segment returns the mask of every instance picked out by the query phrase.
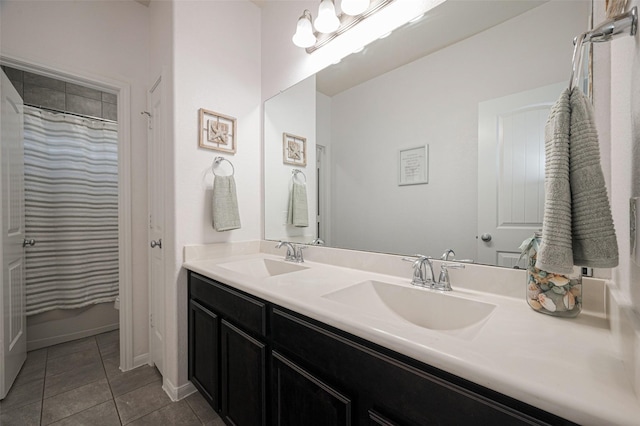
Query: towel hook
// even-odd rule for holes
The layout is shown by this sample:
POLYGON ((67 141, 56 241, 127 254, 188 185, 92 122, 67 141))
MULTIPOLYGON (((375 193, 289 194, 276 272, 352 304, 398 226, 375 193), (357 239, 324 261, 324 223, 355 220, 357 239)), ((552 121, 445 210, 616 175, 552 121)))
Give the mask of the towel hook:
POLYGON ((298 169, 293 169, 292 172, 294 180, 295 178, 298 174, 302 174, 302 175, 304 178, 304 182, 306 185, 307 179, 305 174, 302 170, 298 169))
POLYGON ((582 49, 584 40, 588 33, 583 33, 577 37, 574 48, 572 63, 572 68, 569 85, 569 91, 573 90, 573 87, 577 85, 581 73, 582 67, 582 49))
POLYGON ((232 169, 231 177, 235 174, 235 169, 233 163, 223 157, 219 156, 214 158, 212 165, 212 171, 215 176, 222 176, 215 173, 215 167, 219 165, 222 161, 226 161, 227 162, 231 165, 232 169))

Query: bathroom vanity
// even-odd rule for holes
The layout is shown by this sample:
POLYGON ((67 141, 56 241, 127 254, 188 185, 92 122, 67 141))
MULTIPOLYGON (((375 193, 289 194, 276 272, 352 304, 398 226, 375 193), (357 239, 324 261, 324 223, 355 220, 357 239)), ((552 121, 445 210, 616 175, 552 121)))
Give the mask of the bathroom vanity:
MULTIPOLYGON (((640 407, 630 385, 618 382, 624 375, 622 363, 611 352, 604 320, 586 312, 577 321, 552 318, 533 312, 524 302, 522 271, 505 271, 516 277, 514 294, 486 294, 464 287, 465 274, 452 274, 453 293, 444 294, 410 286, 410 267, 396 256, 355 253, 359 257, 353 264, 372 263, 372 270, 388 267, 389 275, 325 263, 336 254, 336 249, 310 248, 305 255, 313 260, 300 264, 284 262, 283 256, 274 255, 270 241, 187 247, 184 267, 189 270, 189 378, 229 425, 406 425, 449 424, 632 424, 640 415, 640 407), (424 307, 422 315, 411 303, 424 307)), ((471 275, 483 280, 488 268, 470 264, 471 275)), ((495 281, 486 287, 495 292, 495 281)))

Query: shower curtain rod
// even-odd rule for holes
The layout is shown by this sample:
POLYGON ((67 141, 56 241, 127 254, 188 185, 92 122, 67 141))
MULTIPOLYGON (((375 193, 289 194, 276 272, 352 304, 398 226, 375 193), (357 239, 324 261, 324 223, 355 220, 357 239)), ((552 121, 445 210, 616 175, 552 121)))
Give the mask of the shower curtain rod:
POLYGON ((62 110, 46 107, 39 105, 24 103, 24 105, 52 112, 61 113, 75 116, 87 119, 94 120, 102 121, 104 122, 117 124, 118 122, 114 120, 107 119, 99 117, 92 116, 80 114, 62 110))

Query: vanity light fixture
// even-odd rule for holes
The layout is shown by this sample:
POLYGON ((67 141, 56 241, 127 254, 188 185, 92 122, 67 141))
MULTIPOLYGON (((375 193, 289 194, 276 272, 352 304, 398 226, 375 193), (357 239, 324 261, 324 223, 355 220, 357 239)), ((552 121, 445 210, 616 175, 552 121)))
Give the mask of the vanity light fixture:
POLYGON ((370 0, 342 0, 341 6, 342 12, 348 15, 352 16, 356 16, 363 13, 369 8, 370 4, 370 0))
POLYGON ((335 0, 321 0, 318 11, 317 19, 313 20, 310 11, 306 9, 298 20, 296 30, 292 40, 295 45, 306 49, 307 53, 311 53, 321 47, 394 1, 395 0, 341 0, 340 7, 341 13, 337 16, 335 4, 335 0))
POLYGON ((311 13, 307 10, 304 10, 303 15, 299 19, 297 23, 296 32, 292 38, 293 43, 298 47, 307 48, 312 46, 316 44, 317 39, 313 32, 312 21, 311 13))
POLYGON ((319 7, 318 12, 318 16, 315 21, 314 26, 318 32, 327 34, 335 31, 339 28, 340 24, 340 20, 336 14, 334 0, 322 0, 319 7))

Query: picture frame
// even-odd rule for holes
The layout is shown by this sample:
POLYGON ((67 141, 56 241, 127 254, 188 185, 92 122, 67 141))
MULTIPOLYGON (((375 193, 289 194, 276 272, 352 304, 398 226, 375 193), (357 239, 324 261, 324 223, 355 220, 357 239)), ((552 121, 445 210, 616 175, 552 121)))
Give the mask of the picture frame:
POLYGON ((428 145, 421 146, 403 149, 399 149, 398 160, 398 185, 402 186, 424 184, 428 184, 428 172, 429 166, 428 145))
POLYGON ((305 167, 307 163, 307 151, 306 138, 288 133, 284 132, 283 135, 283 163, 286 164, 305 167))
POLYGON ((203 148, 232 154, 236 153, 237 138, 236 127, 236 118, 202 108, 199 111, 199 147, 203 148))

